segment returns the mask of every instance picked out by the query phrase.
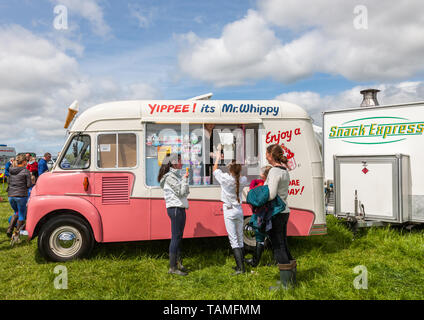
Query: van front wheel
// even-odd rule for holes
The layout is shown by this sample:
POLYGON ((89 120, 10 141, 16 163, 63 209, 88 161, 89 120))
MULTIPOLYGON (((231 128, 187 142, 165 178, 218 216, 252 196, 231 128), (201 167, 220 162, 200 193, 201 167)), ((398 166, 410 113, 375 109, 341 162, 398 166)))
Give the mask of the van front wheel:
POLYGON ((92 249, 94 244, 94 239, 90 229, 81 218, 71 215, 61 215, 48 220, 41 230, 38 239, 38 248, 42 256, 48 260, 58 262, 63 262, 81 258, 88 256, 92 249))

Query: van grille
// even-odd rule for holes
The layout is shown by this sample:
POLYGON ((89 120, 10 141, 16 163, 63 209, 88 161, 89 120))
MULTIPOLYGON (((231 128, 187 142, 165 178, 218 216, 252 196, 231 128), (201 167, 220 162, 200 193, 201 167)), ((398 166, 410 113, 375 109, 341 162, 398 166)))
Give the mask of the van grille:
POLYGON ((102 204, 129 204, 129 176, 125 177, 102 177, 102 204))

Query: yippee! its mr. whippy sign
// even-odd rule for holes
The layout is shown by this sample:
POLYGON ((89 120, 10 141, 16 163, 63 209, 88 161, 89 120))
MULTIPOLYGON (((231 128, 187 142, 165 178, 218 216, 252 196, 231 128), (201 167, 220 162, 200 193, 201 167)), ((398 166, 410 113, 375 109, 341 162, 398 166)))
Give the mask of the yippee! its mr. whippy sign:
POLYGON ((142 109, 143 117, 147 118, 170 115, 187 118, 194 115, 198 116, 217 117, 229 115, 248 117, 274 118, 281 116, 281 108, 277 103, 265 101, 251 102, 247 103, 234 101, 227 101, 223 102, 217 101, 180 101, 162 101, 159 103, 148 103, 146 107, 142 109))
POLYGON ((328 137, 330 139, 340 139, 344 142, 354 144, 385 144, 399 142, 407 139, 408 137, 413 136, 423 135, 424 129, 424 121, 412 121, 409 119, 404 117, 384 116, 377 116, 375 117, 364 117, 344 122, 340 126, 334 125, 329 128, 328 137))

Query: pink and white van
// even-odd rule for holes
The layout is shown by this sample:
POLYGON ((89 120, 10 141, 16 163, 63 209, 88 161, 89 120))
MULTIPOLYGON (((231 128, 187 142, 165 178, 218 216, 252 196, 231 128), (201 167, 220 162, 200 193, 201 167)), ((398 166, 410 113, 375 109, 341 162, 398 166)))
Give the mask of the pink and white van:
MULTIPOLYGON (((69 136, 51 172, 42 175, 33 190, 29 201, 26 227, 30 240, 38 236, 38 247, 43 256, 52 261, 66 261, 88 255, 95 243, 169 239, 171 235, 170 221, 167 215, 162 191, 157 180, 158 169, 165 154, 175 152, 181 154, 185 166, 190 168, 190 194, 184 238, 226 236, 219 185, 212 179, 209 148, 218 142, 223 145, 224 159, 235 158, 243 164, 243 173, 250 179, 258 179, 259 169, 266 164, 265 150, 268 145, 275 143, 282 145, 288 159, 291 179, 288 201, 291 211, 288 227, 288 236, 304 236, 326 234, 326 223, 324 209, 323 180, 321 155, 314 133, 311 119, 305 111, 297 105, 280 101, 229 101, 199 100, 163 101, 128 101, 105 103, 88 109, 75 119, 69 131, 69 136), (210 124, 214 124, 212 133, 206 129, 211 129, 210 124)), ((252 246, 256 243, 254 236, 246 226, 245 243, 252 246)), ((252 213, 248 205, 244 203, 244 212, 247 222, 252 213)), ((244 191, 244 200, 247 193, 247 187, 244 191)))

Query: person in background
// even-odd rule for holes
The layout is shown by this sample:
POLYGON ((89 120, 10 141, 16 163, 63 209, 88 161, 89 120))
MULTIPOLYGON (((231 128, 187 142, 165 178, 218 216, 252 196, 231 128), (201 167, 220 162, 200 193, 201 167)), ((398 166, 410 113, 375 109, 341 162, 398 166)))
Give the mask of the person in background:
MULTIPOLYGON (((295 284, 296 278, 296 268, 297 264, 291 255, 288 248, 287 237, 287 227, 290 211, 287 202, 288 192, 290 180, 289 174, 286 166, 287 160, 281 146, 277 144, 274 144, 267 147, 266 152, 266 158, 268 162, 272 167, 269 172, 265 184, 269 189, 269 201, 273 200, 278 195, 285 204, 285 209, 282 211, 272 216, 272 227, 269 234, 273 249, 274 257, 277 261, 280 272, 280 281, 284 288, 287 288, 295 284)), ((271 287, 272 290, 277 288, 271 287)))
POLYGON ((9 174, 9 170, 15 160, 15 158, 10 158, 10 159, 5 165, 5 176, 8 180, 9 174))
POLYGON ((30 160, 27 165, 27 168, 30 172, 32 176, 34 176, 35 181, 37 180, 38 176, 38 164, 35 157, 31 157, 30 160))
POLYGON ((244 256, 243 226, 244 218, 241 202, 242 192, 243 187, 248 185, 246 177, 241 175, 242 166, 234 160, 228 165, 230 174, 222 172, 222 170, 218 168, 221 158, 221 149, 219 145, 215 157, 215 161, 213 169, 213 174, 215 179, 221 186, 221 200, 223 204, 224 221, 230 243, 236 263, 236 271, 235 275, 245 273, 244 256))
POLYGON ((205 165, 205 176, 211 176, 211 173, 213 165, 214 150, 213 131, 215 127, 215 124, 211 123, 208 123, 204 124, 204 146, 205 150, 204 150, 206 162, 205 165))
POLYGON ((28 153, 25 154, 25 158, 27 162, 28 164, 29 162, 31 157, 32 156, 28 153))
POLYGON ((51 160, 51 154, 49 153, 45 153, 43 158, 41 159, 40 160, 38 164, 38 177, 39 177, 44 173, 48 171, 48 169, 47 162, 51 160))
POLYGON ((182 263, 181 252, 181 246, 186 220, 186 209, 188 209, 188 202, 187 197, 189 193, 189 188, 188 181, 189 171, 187 170, 184 176, 181 176, 180 171, 182 167, 181 156, 176 154, 166 156, 161 165, 158 176, 158 181, 163 190, 166 204, 167 213, 171 221, 171 229, 172 235, 169 250, 170 268, 168 273, 184 276, 188 274, 182 263))
POLYGON ((12 236, 16 222, 17 222, 16 229, 17 227, 18 232, 25 223, 26 215, 26 207, 28 196, 28 188, 32 187, 31 174, 26 168, 26 158, 22 155, 18 155, 16 158, 16 166, 11 167, 9 170, 9 185, 8 192, 9 202, 11 206, 15 213, 12 218, 8 229, 6 233, 8 237, 12 236))
POLYGON ((269 165, 261 168, 260 179, 253 179, 250 184, 249 189, 250 190, 255 188, 255 187, 264 185, 265 182, 269 171, 269 170, 273 167, 269 165))

